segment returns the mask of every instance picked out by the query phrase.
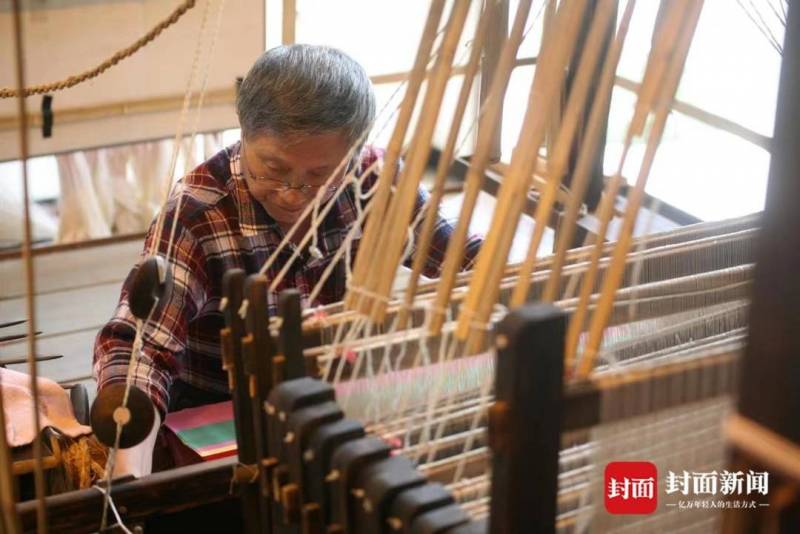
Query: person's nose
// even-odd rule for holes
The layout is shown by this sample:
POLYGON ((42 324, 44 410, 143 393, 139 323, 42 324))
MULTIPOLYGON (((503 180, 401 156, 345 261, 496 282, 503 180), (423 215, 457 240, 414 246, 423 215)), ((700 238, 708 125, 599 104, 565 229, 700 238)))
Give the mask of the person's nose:
POLYGON ((283 197, 286 202, 295 205, 299 205, 304 203, 308 200, 302 192, 298 189, 294 188, 290 188, 283 193, 283 197))

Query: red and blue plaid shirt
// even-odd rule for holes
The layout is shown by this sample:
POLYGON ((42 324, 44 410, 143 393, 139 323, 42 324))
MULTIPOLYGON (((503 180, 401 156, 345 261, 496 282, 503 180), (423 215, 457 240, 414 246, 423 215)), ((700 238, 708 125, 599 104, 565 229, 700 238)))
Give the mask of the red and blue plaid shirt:
MULTIPOLYGON (((219 310, 223 272, 239 267, 249 274, 258 272, 285 236, 280 227, 250 194, 240 168, 240 143, 236 143, 215 155, 183 178, 182 201, 170 260, 174 284, 158 305, 144 331, 142 352, 135 364, 133 384, 147 392, 163 416, 167 412, 171 385, 176 378, 203 391, 227 394, 227 378, 221 366, 219 332, 224 326, 223 315, 219 310)), ((358 217, 356 202, 363 202, 350 185, 338 198, 318 230, 318 247, 323 256, 315 258, 305 249, 293 264, 277 289, 297 288, 305 298, 304 304, 314 306, 336 302, 343 298, 346 288, 345 266, 341 260, 323 287, 316 302, 307 302, 308 297, 358 217)), ((133 270, 124 283, 114 316, 97 335, 94 350, 94 372, 99 390, 108 385, 126 381, 135 331, 135 320, 130 311, 128 299, 133 270)), ((423 274, 430 277, 438 277, 452 226, 439 217, 423 274)), ((159 241, 159 253, 166 253, 176 206, 175 196, 165 205, 166 215, 159 241)), ((268 279, 273 279, 295 250, 293 245, 286 246, 266 274, 268 279)), ((367 147, 362 154, 358 176, 383 155, 381 151, 367 147)), ((481 240, 472 236, 466 245, 464 267, 474 262, 481 240)), ((142 259, 150 249, 156 227, 154 221, 146 237, 142 259)), ((362 190, 367 191, 375 184, 377 173, 364 178, 362 190)), ((428 195, 420 189, 416 207, 419 211, 428 195)), ((351 261, 358 249, 359 233, 353 241, 351 261)), ((269 294, 270 311, 274 313, 276 297, 269 294)))

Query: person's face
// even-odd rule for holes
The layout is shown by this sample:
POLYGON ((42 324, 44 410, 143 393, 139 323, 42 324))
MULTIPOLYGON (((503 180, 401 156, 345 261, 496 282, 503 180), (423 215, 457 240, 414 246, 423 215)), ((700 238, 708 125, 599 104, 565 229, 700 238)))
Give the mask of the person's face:
MULTIPOLYGON (((337 168, 341 166, 330 186, 339 185, 349 165, 339 165, 348 153, 349 145, 347 137, 337 132, 301 136, 256 135, 243 138, 242 149, 242 171, 251 194, 264 208, 270 216, 283 226, 289 226, 295 223, 321 187, 337 168)), ((325 193, 330 196, 332 190, 325 193)))

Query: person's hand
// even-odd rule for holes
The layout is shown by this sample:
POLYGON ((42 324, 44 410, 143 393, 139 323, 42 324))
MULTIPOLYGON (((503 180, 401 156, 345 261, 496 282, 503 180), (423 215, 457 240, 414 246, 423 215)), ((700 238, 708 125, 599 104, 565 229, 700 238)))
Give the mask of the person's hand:
POLYGON ((118 450, 113 472, 113 477, 120 477, 128 475, 132 475, 138 478, 150 474, 152 470, 153 452, 157 434, 161 424, 160 415, 156 410, 153 429, 144 441, 133 447, 118 450))

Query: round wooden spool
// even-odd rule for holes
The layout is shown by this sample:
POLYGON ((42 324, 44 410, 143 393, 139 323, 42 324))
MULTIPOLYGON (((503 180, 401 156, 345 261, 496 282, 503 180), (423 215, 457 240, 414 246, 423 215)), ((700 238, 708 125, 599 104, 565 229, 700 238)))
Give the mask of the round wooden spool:
POLYGON ((113 447, 115 443, 118 422, 122 423, 122 430, 120 436, 119 447, 124 449, 134 446, 140 443, 148 436, 154 425, 155 415, 153 404, 147 395, 139 388, 131 386, 126 408, 121 406, 125 390, 125 383, 118 383, 106 387, 99 392, 92 406, 90 417, 91 426, 98 440, 109 447, 113 447))

